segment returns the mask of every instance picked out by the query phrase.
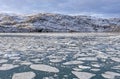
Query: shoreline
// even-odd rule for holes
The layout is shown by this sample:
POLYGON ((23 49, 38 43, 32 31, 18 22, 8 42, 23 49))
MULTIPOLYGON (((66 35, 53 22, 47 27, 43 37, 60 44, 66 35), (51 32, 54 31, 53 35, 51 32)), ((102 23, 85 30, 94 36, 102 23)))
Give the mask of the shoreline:
POLYGON ((94 32, 88 33, 89 32, 85 33, 39 33, 33 32, 35 33, 0 33, 0 36, 7 36, 5 37, 10 36, 28 36, 26 37, 31 36, 45 36, 43 35, 48 36, 76 36, 74 37, 79 36, 85 35, 83 36, 96 35, 100 35, 100 36, 105 34, 106 35, 119 35, 120 33, 115 33, 117 32, 113 33, 92 33, 94 32))

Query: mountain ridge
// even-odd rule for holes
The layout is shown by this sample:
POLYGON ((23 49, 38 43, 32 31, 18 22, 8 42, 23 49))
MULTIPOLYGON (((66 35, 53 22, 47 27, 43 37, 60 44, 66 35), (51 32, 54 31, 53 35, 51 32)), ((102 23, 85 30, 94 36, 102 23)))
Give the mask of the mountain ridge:
POLYGON ((73 16, 67 15, 58 14, 48 13, 39 13, 37 14, 25 15, 5 14, 0 14, 0 32, 6 32, 4 33, 9 32, 120 32, 120 18, 101 18, 89 16, 77 15, 73 16))

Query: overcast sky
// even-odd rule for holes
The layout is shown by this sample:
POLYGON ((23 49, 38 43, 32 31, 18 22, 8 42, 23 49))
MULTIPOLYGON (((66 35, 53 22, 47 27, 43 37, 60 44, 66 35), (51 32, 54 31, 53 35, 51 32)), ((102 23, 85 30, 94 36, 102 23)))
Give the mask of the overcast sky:
POLYGON ((120 17, 120 0, 0 0, 0 12, 9 13, 20 13, 24 14, 31 13, 40 13, 42 12, 53 13, 70 14, 76 15, 77 14, 89 15, 98 16, 102 16, 109 17, 107 16, 113 17, 117 16, 120 17))

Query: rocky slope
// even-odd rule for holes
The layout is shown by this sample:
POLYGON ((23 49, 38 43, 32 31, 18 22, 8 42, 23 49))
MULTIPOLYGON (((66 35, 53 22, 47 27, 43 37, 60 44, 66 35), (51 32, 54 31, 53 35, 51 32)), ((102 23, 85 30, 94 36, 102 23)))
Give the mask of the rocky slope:
POLYGON ((23 15, 25 16, 17 15, 1 14, 0 15, 0 32, 119 32, 120 30, 120 18, 113 18, 107 19, 99 18, 88 16, 73 16, 57 14, 52 14, 48 13, 42 14, 44 13, 38 13, 40 14, 28 15, 23 15))

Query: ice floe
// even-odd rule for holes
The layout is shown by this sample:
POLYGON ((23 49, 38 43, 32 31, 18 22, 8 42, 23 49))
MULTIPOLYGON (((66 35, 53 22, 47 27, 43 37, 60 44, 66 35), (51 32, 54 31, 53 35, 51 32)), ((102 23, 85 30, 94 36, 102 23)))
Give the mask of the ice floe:
POLYGON ((112 69, 120 69, 120 65, 116 66, 113 66, 112 69))
POLYGON ((31 61, 35 63, 40 63, 41 59, 32 59, 31 61))
POLYGON ((82 58, 77 58, 77 60, 88 61, 97 61, 97 58, 93 57, 80 57, 82 58))
POLYGON ((110 79, 115 79, 116 76, 119 76, 120 78, 120 73, 113 72, 109 71, 108 71, 103 74, 101 75, 105 78, 110 79))
POLYGON ((81 65, 77 66, 81 69, 90 69, 92 67, 88 66, 84 66, 81 65))
POLYGON ((120 58, 115 57, 111 57, 112 60, 116 62, 119 62, 120 64, 120 58))
MULTIPOLYGON (((8 70, 12 73, 10 74, 18 74, 14 72, 14 69, 17 73, 19 70, 19 68, 25 70, 25 71, 32 70, 36 72, 37 70, 38 74, 35 75, 37 75, 43 73, 44 77, 43 78, 45 77, 49 79, 52 78, 59 78, 59 76, 62 76, 63 79, 66 79, 66 76, 63 75, 67 75, 69 78, 69 76, 73 79, 71 75, 71 71, 67 73, 62 73, 65 71, 67 71, 68 67, 78 78, 80 77, 84 79, 86 78, 80 76, 83 75, 87 75, 85 74, 86 72, 89 77, 88 79, 92 78, 91 77, 90 74, 95 75, 89 72, 92 72, 98 74, 102 72, 106 72, 102 74, 104 76, 106 76, 106 74, 110 74, 111 78, 113 77, 115 73, 119 74, 120 66, 119 67, 120 59, 120 52, 119 54, 120 49, 119 39, 115 41, 114 41, 106 35, 106 36, 102 37, 98 35, 97 37, 90 34, 90 36, 89 37, 86 33, 85 36, 77 33, 77 36, 73 34, 75 36, 75 40, 73 36, 72 37, 64 37, 61 35, 59 35, 63 37, 56 36, 54 33, 54 36, 49 35, 49 34, 46 36, 44 36, 33 34, 35 37, 34 37, 31 35, 26 37, 26 33, 25 35, 23 34, 25 37, 21 37, 18 35, 20 37, 15 36, 14 38, 9 36, 10 37, 0 37, 0 46, 1 44, 0 53, 0 70, 8 70), (55 75, 51 75, 50 71, 51 72, 53 72, 53 74, 57 74, 57 77, 53 77, 55 75), (105 71, 107 70, 110 71, 110 69, 112 73, 109 73, 105 71), (105 69, 103 71, 102 67, 107 68, 105 69), (108 40, 111 40, 111 43, 109 43, 110 41, 108 40), (13 71, 11 70, 9 69, 13 69, 13 71), (80 40, 80 44, 79 42, 80 40), (43 72, 44 70, 44 74, 43 72), (114 74, 113 72, 114 70, 114 74), (47 76, 46 74, 47 72, 47 76)), ((100 76, 101 79, 104 77, 100 76)), ((20 75, 22 73, 21 71, 20 75)), ((97 77, 96 75, 95 78, 97 77)), ((0 77, 2 79, 1 76, 0 77)))
POLYGON ((65 65, 72 65, 83 64, 85 62, 79 61, 75 60, 77 61, 69 61, 62 64, 65 65))
POLYGON ((10 57, 9 59, 17 60, 21 58, 22 57, 10 57))
POLYGON ((100 71, 100 69, 94 68, 95 69, 91 69, 91 71, 96 71, 94 72, 100 71))
POLYGON ((56 73, 59 72, 59 69, 55 68, 57 67, 48 66, 50 65, 38 64, 33 64, 29 67, 32 69, 42 71, 48 72, 52 72, 56 73))
POLYGON ((89 79, 94 76, 96 75, 86 72, 82 72, 72 71, 73 74, 80 79, 89 79))
POLYGON ((84 53, 78 53, 74 55, 73 58, 82 57, 88 56, 84 53))
POLYGON ((108 57, 108 55, 102 52, 98 52, 96 57, 98 58, 107 59, 108 57))
POLYGON ((98 67, 97 68, 101 67, 100 64, 96 63, 95 63, 90 64, 94 67, 98 67))
POLYGON ((20 54, 11 53, 7 53, 3 55, 3 58, 8 58, 15 57, 19 57, 20 54))
POLYGON ((33 72, 23 72, 19 73, 15 73, 12 78, 13 79, 35 79, 33 78, 37 75, 33 72))
POLYGON ((77 68, 73 68, 74 71, 82 71, 84 69, 77 68))
POLYGON ((64 61, 61 59, 51 59, 50 61, 54 63, 58 63, 64 61))
POLYGON ((52 77, 45 77, 42 79, 55 79, 52 77))
POLYGON ((5 59, 4 59, 2 59, 1 58, 0 63, 5 63, 9 61, 5 59))
POLYGON ((26 61, 21 61, 21 63, 19 64, 24 65, 31 65, 33 63, 26 61))
POLYGON ((19 67, 19 65, 7 64, 2 64, 4 65, 0 66, 0 70, 9 70, 14 68, 19 67))

